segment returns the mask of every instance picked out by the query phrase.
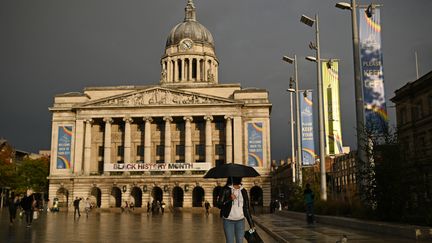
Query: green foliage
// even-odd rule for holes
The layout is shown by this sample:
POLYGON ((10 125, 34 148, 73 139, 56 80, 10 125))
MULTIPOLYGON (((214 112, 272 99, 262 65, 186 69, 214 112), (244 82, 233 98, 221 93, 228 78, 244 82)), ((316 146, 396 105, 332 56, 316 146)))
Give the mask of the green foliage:
POLYGON ((10 187, 14 191, 21 194, 25 193, 28 188, 32 188, 36 192, 43 192, 47 191, 48 187, 48 181, 47 177, 49 173, 49 161, 46 159, 26 159, 18 164, 14 163, 10 164, 6 163, 0 163, 0 185, 10 187))

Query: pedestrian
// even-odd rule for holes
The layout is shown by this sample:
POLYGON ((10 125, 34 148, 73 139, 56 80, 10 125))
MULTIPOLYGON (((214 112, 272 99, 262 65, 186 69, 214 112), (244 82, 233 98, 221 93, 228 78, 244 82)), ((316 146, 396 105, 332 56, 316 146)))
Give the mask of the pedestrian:
POLYGON ((78 217, 82 216, 80 215, 80 211, 79 206, 81 200, 83 199, 81 198, 76 197, 74 201, 73 200, 74 212, 74 220, 76 216, 76 213, 78 213, 78 217))
POLYGON ((161 201, 161 213, 164 214, 164 211, 166 206, 165 202, 161 201))
POLYGON ((147 203, 147 215, 151 214, 150 213, 150 211, 151 205, 149 200, 147 203))
POLYGON ((130 208, 133 212, 134 210, 134 202, 131 201, 130 204, 130 208))
POLYGON ((310 184, 308 183, 306 184, 306 188, 304 191, 304 197, 306 208, 307 223, 309 224, 313 224, 314 220, 314 194, 310 187, 310 184))
POLYGON ((10 225, 13 225, 14 221, 16 217, 17 210, 19 206, 20 202, 19 200, 19 196, 17 195, 14 196, 16 197, 11 197, 9 200, 9 207, 10 221, 10 225))
POLYGON ((223 225, 225 237, 227 243, 234 243, 234 238, 236 243, 242 243, 244 235, 244 218, 246 218, 250 227, 254 232, 255 226, 250 213, 249 208, 249 200, 247 192, 243 187, 241 183, 242 177, 228 177, 226 185, 222 189, 219 196, 217 203, 218 206, 221 210, 220 215, 223 219, 223 225))
POLYGON ((34 199, 33 194, 29 191, 28 191, 26 196, 21 200, 21 206, 25 212, 26 222, 26 227, 31 227, 33 219, 33 213, 34 199))
POLYGON ((206 215, 209 215, 210 203, 206 200, 204 204, 204 206, 206 211, 206 215))
POLYGON ((91 202, 89 198, 86 198, 85 205, 85 210, 87 219, 89 214, 89 213, 91 209, 91 202))

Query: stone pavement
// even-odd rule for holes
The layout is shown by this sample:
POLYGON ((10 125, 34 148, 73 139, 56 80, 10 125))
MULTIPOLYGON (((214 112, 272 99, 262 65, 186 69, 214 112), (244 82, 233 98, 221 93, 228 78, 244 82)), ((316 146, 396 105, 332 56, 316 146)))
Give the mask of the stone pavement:
POLYGON ((348 228, 344 228, 325 225, 317 223, 313 225, 308 225, 305 220, 298 220, 274 214, 263 214, 255 216, 255 221, 267 231, 276 239, 280 242, 300 243, 301 242, 329 242, 334 243, 341 240, 342 236, 346 235, 348 239, 348 242, 365 242, 370 243, 387 242, 391 243, 414 242, 416 241, 395 237, 354 230, 348 228))
MULTIPOLYGON (((225 242, 221 220, 217 214, 211 214, 207 216, 203 213, 184 212, 182 213, 166 213, 163 215, 148 215, 145 213, 122 213, 102 212, 100 213, 92 212, 87 219, 84 212, 78 220, 74 220, 72 211, 56 213, 42 213, 40 218, 34 221, 31 228, 26 228, 24 223, 25 219, 18 219, 13 226, 9 226, 9 214, 7 208, 3 208, 0 212, 0 243, 19 243, 23 242, 40 243, 50 242, 55 243, 66 243, 70 242, 83 243, 113 242, 117 243, 140 242, 197 242, 214 243, 225 242)), ((260 234, 265 242, 277 242, 263 230, 258 228, 260 234)))

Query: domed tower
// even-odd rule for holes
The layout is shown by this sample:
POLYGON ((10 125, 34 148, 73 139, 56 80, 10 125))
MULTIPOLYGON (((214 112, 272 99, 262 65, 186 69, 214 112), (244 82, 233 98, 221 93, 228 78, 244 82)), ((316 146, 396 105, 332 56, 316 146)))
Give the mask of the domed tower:
POLYGON ((176 25, 169 33, 166 43, 165 52, 161 60, 161 77, 160 81, 161 85, 187 85, 214 84, 218 84, 218 60, 215 53, 214 41, 212 35, 206 28, 196 20, 196 13, 194 4, 192 0, 188 0, 185 10, 185 16, 184 21, 176 25))

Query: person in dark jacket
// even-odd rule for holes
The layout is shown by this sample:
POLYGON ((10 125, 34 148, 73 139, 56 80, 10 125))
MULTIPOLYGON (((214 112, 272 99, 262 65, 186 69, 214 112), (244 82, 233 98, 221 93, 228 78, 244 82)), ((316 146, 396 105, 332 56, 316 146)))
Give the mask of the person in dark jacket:
POLYGON ((13 225, 14 221, 16 217, 17 210, 20 204, 19 197, 18 195, 15 195, 15 197, 11 197, 9 200, 9 207, 10 221, 10 225, 13 225))
POLYGON ((25 212, 26 218, 27 227, 30 227, 32 223, 33 217, 33 213, 34 199, 33 194, 28 193, 21 201, 21 206, 25 212))
POLYGON ((255 226, 250 213, 249 206, 249 200, 247 192, 242 186, 241 182, 242 178, 231 177, 233 178, 228 178, 227 183, 222 189, 219 195, 217 203, 218 207, 221 209, 220 214, 223 219, 223 224, 226 242, 229 243, 233 243, 235 238, 235 243, 242 243, 244 234, 244 218, 246 218, 251 229, 255 230, 255 226))

